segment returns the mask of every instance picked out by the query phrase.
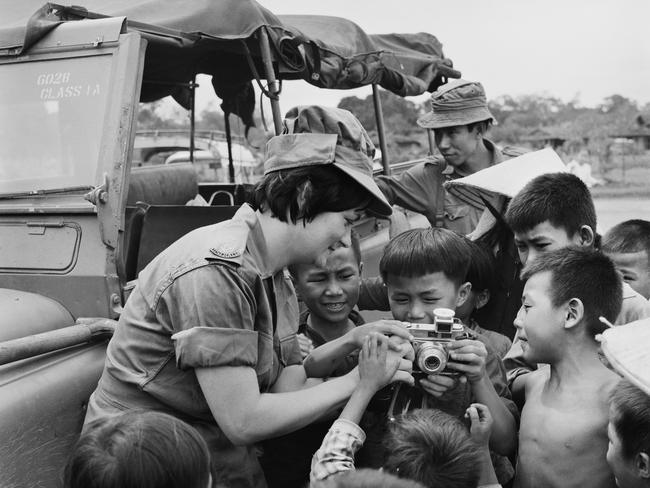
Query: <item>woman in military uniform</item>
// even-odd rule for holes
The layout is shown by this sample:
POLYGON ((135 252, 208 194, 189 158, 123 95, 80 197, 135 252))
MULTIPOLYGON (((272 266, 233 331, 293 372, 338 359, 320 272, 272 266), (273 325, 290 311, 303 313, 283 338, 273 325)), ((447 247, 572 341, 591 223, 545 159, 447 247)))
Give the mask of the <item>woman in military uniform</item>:
MULTIPOLYGON (((356 371, 330 381, 306 377, 296 336, 299 312, 294 290, 285 270, 289 264, 313 262, 329 249, 350 244, 350 228, 366 209, 387 216, 392 210, 372 178, 372 143, 356 118, 346 110, 305 107, 288 113, 285 134, 272 138, 268 143, 264 177, 256 188, 252 203, 243 205, 231 220, 192 231, 165 250, 143 270, 121 316, 117 330, 108 347, 106 363, 100 382, 90 401, 85 423, 129 409, 149 409, 171 413, 198 428, 211 448, 214 486, 265 488, 266 484, 256 456, 255 442, 299 429, 345 403, 359 381, 356 371)), ((396 322, 383 321, 356 328, 350 336, 351 347, 359 346, 370 331, 409 336, 396 322)))

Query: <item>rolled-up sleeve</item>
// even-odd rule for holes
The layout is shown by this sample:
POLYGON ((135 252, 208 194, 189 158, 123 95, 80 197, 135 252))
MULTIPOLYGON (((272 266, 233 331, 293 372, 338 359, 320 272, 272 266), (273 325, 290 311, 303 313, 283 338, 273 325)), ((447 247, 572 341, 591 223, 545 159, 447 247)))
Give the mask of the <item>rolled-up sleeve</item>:
POLYGON ((258 353, 257 349, 258 333, 253 331, 204 327, 196 327, 179 332, 172 336, 177 360, 177 366, 181 369, 220 366, 248 366, 252 367, 256 365, 258 353))
POLYGON ((255 330, 256 301, 253 291, 243 278, 238 275, 237 270, 229 266, 215 264, 194 269, 177 278, 161 296, 156 311, 160 322, 168 322, 172 330, 177 364, 180 369, 220 366, 256 366, 258 359, 258 348, 259 332, 255 330))
POLYGON ((379 176, 375 178, 375 181, 390 203, 399 205, 406 209, 424 214, 428 219, 431 215, 435 216, 436 194, 441 188, 438 183, 435 166, 422 163, 416 165, 401 173, 389 176, 379 176))

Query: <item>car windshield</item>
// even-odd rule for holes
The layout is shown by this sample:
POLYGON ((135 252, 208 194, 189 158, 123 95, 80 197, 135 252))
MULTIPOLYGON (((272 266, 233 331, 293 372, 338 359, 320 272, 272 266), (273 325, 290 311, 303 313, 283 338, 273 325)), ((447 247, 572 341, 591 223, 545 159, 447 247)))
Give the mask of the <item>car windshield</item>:
POLYGON ((0 65, 0 194, 11 194, 96 185, 111 62, 109 55, 12 63, 0 65))

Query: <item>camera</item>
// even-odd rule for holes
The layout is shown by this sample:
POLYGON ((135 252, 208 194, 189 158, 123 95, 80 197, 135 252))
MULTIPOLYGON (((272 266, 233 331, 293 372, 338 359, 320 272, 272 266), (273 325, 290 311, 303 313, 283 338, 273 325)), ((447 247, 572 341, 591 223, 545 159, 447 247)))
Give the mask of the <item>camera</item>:
POLYGON ((434 324, 407 323, 407 328, 414 338, 412 342, 415 353, 413 372, 415 376, 418 372, 425 375, 452 373, 445 371, 449 356, 448 347, 453 340, 466 339, 470 337, 464 330, 462 323, 456 318, 453 310, 445 308, 435 308, 434 312, 434 324))

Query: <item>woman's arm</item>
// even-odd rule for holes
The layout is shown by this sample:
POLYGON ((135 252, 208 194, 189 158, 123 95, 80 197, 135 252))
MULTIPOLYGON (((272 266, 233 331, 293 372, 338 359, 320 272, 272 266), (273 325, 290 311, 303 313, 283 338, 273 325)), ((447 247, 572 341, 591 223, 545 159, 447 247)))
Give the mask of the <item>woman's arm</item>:
POLYGON ((357 386, 358 374, 356 369, 345 375, 306 389, 296 391, 279 393, 260 393, 255 370, 250 367, 236 367, 222 366, 195 369, 197 378, 212 413, 215 419, 226 436, 236 445, 248 445, 264 439, 288 433, 304 426, 334 409, 342 407, 357 386))
MULTIPOLYGON (((399 337, 408 341, 412 339, 411 335, 401 322, 393 320, 380 320, 356 327, 343 336, 326 343, 315 349, 305 359, 303 364, 308 377, 325 377, 330 375, 345 357, 362 347, 368 335, 374 332, 399 337)), ((403 352, 403 346, 396 341, 390 341, 389 346, 392 351, 403 352)))

